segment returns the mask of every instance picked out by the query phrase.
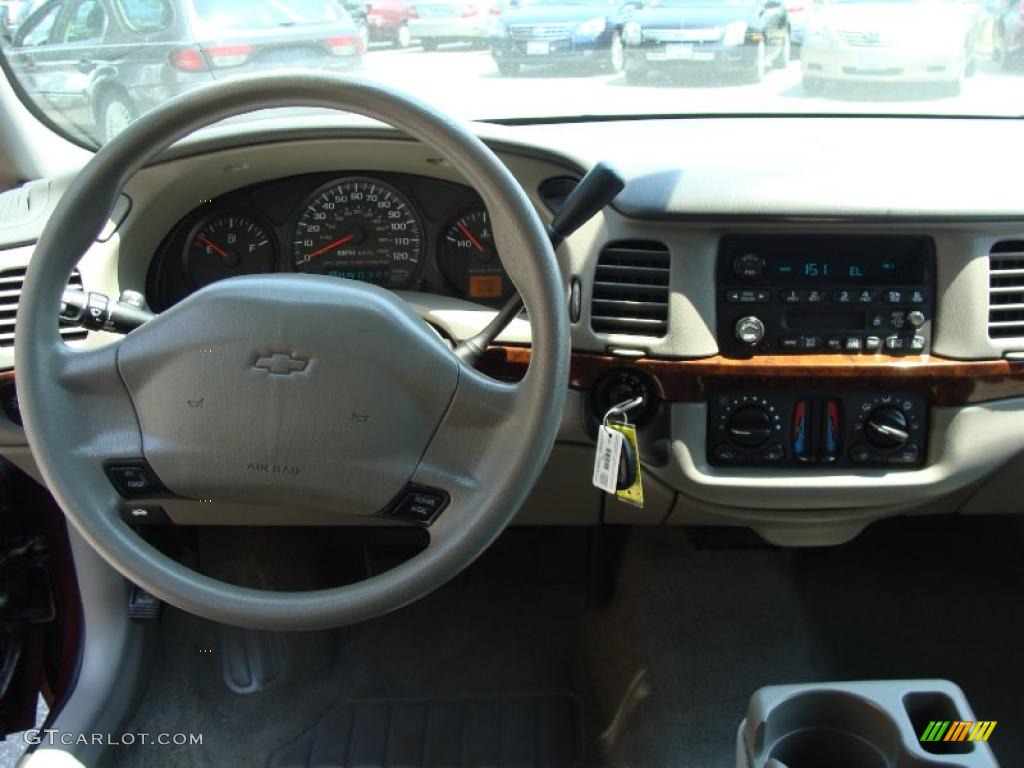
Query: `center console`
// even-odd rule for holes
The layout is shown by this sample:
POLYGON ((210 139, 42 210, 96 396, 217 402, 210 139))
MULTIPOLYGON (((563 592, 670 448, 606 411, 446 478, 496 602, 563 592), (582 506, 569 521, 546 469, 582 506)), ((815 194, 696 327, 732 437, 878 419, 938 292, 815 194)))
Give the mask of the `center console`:
POLYGON ((934 309, 935 260, 934 245, 930 238, 907 236, 853 236, 741 235, 722 238, 717 261, 717 321, 719 349, 726 356, 751 356, 761 354, 813 354, 830 353, 895 355, 928 353, 934 309))
MULTIPOLYGON (((742 358, 785 355, 852 355, 851 366, 868 355, 880 359, 930 352, 935 295, 935 249, 931 238, 912 236, 771 235, 726 235, 719 244, 716 284, 718 344, 723 357, 742 358)), ((839 391, 820 391, 809 380, 807 389, 773 389, 769 379, 763 389, 718 392, 709 400, 707 439, 708 462, 719 467, 881 468, 914 468, 923 465, 927 435, 927 401, 920 391, 888 391, 851 375, 849 386, 839 391)))

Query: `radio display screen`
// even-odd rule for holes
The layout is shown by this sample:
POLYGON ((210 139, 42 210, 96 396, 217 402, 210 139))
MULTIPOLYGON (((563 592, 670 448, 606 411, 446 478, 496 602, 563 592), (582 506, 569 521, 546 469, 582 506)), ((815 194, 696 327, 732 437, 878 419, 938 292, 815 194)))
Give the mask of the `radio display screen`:
POLYGON ((914 237, 872 237, 760 236, 756 238, 733 236, 724 238, 722 244, 727 263, 751 253, 762 259, 763 269, 759 282, 785 285, 790 284, 826 283, 840 285, 908 285, 928 283, 931 249, 927 239, 914 237))

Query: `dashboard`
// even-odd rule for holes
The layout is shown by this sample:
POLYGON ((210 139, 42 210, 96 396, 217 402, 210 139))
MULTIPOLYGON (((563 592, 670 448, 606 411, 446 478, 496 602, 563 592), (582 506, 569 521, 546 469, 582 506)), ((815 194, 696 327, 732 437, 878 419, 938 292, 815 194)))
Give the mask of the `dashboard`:
POLYGON ((160 244, 149 271, 146 294, 151 307, 160 312, 193 292, 214 282, 236 276, 280 272, 314 274, 365 281, 391 289, 452 296, 493 306, 508 297, 513 289, 496 250, 487 211, 478 195, 468 187, 419 175, 357 171, 336 171, 301 175, 254 184, 208 200, 187 213, 160 244))
MULTIPOLYGON (((556 208, 544 191, 553 181, 577 178, 600 159, 616 165, 628 181, 615 203, 569 238, 556 252, 572 315, 569 391, 558 442, 519 520, 531 524, 667 524, 748 526, 779 544, 831 544, 849 539, 875 519, 902 514, 1018 512, 1016 484, 1024 465, 1024 206, 1001 148, 1014 145, 1019 124, 1008 121, 936 120, 858 118, 800 119, 739 118, 474 127, 514 175, 545 222, 556 208), (591 485, 596 426, 608 405, 639 391, 645 407, 634 415, 645 481, 643 509, 607 499, 591 485), (971 146, 971 152, 948 154, 949 146, 971 146)), ((157 312, 211 282, 236 274, 311 271, 330 279, 355 278, 389 287, 450 339, 468 338, 487 325, 509 290, 478 194, 436 153, 389 130, 302 118, 270 118, 212 129, 179 144, 129 182, 108 230, 78 265, 84 289, 116 297, 124 290, 140 291, 157 312)), ((24 269, 40 226, 74 175, 49 180, 33 221, 0 233, 0 271, 24 269)), ((481 360, 480 369, 502 380, 521 376, 530 360, 530 323, 518 317, 481 360)), ((0 417, 0 453, 32 472, 34 466, 19 426, 0 417)), ((174 521, 201 525, 208 511, 197 500, 167 499, 162 502, 174 521)), ((252 508, 224 509, 222 520, 260 524, 252 508)), ((111 341, 102 331, 71 343, 98 346, 111 341)), ((324 521, 289 508, 288 519, 310 525, 324 521)), ((12 351, 0 345, 0 369, 13 369, 12 351)))

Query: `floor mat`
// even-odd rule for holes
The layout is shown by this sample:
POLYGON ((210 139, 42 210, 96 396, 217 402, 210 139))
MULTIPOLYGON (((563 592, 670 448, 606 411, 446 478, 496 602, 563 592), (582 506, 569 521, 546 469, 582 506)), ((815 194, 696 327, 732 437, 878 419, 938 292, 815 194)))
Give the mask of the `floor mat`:
POLYGON ((456 766, 467 768, 497 768, 505 765, 520 768, 573 768, 582 764, 582 720, 579 700, 571 694, 434 700, 397 699, 352 702, 331 710, 316 726, 271 757, 269 768, 350 768, 438 768, 456 766))

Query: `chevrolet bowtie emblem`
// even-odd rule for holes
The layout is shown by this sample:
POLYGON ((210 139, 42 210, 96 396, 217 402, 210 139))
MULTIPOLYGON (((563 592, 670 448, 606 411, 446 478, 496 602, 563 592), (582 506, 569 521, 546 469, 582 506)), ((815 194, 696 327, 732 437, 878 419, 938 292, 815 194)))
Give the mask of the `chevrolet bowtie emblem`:
POLYGON ((253 367, 255 369, 263 370, 273 375, 287 375, 304 371, 308 367, 309 360, 282 353, 276 353, 272 355, 258 358, 253 367))

